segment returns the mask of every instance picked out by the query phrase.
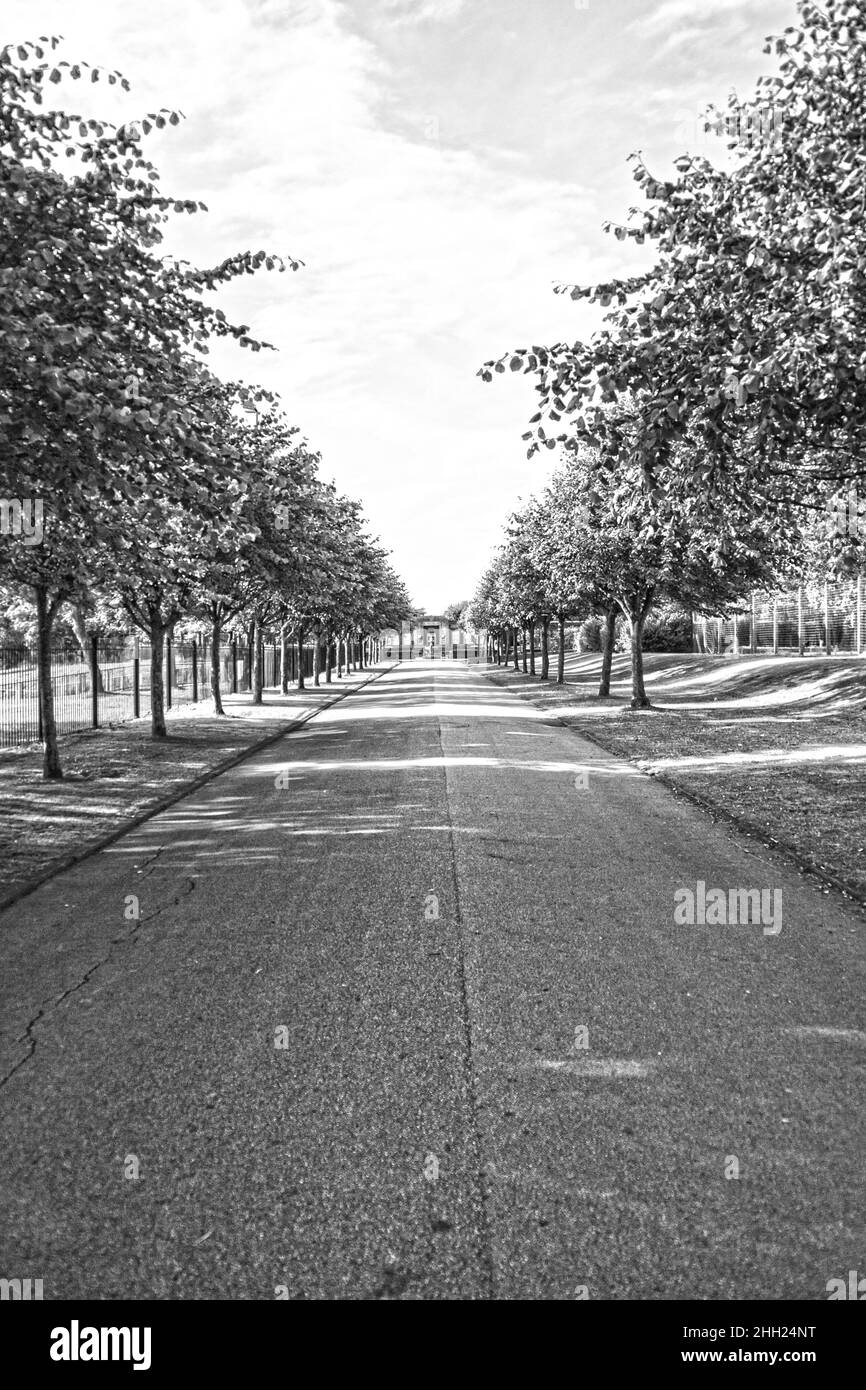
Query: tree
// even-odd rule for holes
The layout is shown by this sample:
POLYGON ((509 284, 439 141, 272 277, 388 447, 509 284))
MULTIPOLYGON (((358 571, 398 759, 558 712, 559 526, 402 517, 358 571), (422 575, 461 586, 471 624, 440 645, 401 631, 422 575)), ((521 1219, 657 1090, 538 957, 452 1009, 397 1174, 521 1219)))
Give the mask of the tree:
MULTIPOLYGON (((632 673, 632 707, 643 708, 649 705, 644 679, 642 637, 646 620, 655 601, 672 598, 698 611, 727 612, 751 585, 770 582, 785 566, 792 549, 791 531, 781 523, 777 510, 730 487, 719 488, 713 505, 693 496, 687 484, 689 470, 676 455, 658 474, 658 487, 650 498, 640 486, 640 462, 626 462, 623 453, 610 460, 602 452, 583 449, 574 453, 570 483, 580 553, 576 558, 576 573, 587 565, 594 578, 594 600, 607 613, 607 676, 613 636, 612 607, 616 604, 629 625, 632 673)), ((636 431, 642 427, 640 410, 632 422, 636 431)), ((685 440, 679 449, 691 447, 685 440)), ((620 420, 625 431, 629 422, 620 420)))
MULTIPOLYGON (((608 695, 616 614, 621 613, 629 626, 633 708, 649 706, 643 667, 643 630, 653 604, 666 597, 699 611, 718 613, 735 606, 749 586, 770 582, 796 558, 799 542, 796 529, 786 524, 778 508, 726 486, 717 491, 714 506, 692 496, 687 482, 690 470, 675 451, 668 465, 659 468, 651 495, 641 486, 641 453, 624 446, 642 427, 644 418, 640 401, 617 408, 615 425, 623 443, 614 455, 576 443, 568 451, 567 465, 555 477, 538 503, 532 503, 512 524, 492 576, 486 576, 480 601, 501 624, 533 622, 538 613, 598 610, 605 616, 606 637, 599 694, 608 695)), ((677 450, 697 447, 687 438, 677 450)))
POLYGON ((545 577, 545 587, 551 611, 559 626, 557 683, 564 684, 565 629, 567 621, 582 618, 596 610, 604 615, 604 642, 599 690, 599 697, 609 696, 615 627, 618 608, 613 592, 612 556, 602 544, 587 509, 584 472, 575 461, 556 474, 540 499, 532 507, 532 535, 537 564, 545 577))
POLYGON ((562 285, 557 290, 610 309, 604 329, 591 343, 521 349, 480 369, 485 380, 509 367, 536 375, 540 402, 529 433, 530 452, 576 436, 615 454, 620 444, 616 422, 598 408, 631 392, 642 404, 641 429, 627 444, 648 492, 675 454, 695 493, 709 500, 726 479, 736 479, 741 489, 796 508, 821 507, 838 483, 864 476, 863 450, 866 415, 866 268, 861 235, 866 177, 866 0, 799 0, 800 22, 764 49, 779 56, 779 74, 761 79, 753 99, 742 103, 732 96, 724 123, 736 161, 732 171, 717 169, 706 159, 684 154, 677 162, 675 181, 658 180, 635 155, 634 176, 651 206, 626 226, 610 226, 617 237, 653 242, 659 259, 647 274, 589 287, 562 285), (687 436, 696 447, 675 450, 687 436))
POLYGON ((459 629, 465 627, 466 614, 469 604, 469 600, 462 600, 448 605, 445 609, 443 615, 450 629, 459 629))
MULTIPOLYGON (((180 121, 177 112, 160 112, 120 127, 41 107, 47 82, 82 78, 85 65, 46 61, 59 40, 0 50, 0 247, 4 268, 0 287, 0 483, 9 497, 40 500, 47 513, 63 511, 46 530, 54 556, 4 546, 0 564, 9 560, 17 581, 32 584, 39 619, 40 687, 45 738, 44 776, 61 777, 51 705, 51 673, 47 660, 54 617, 85 575, 88 559, 114 531, 114 514, 153 501, 157 508, 209 509, 206 478, 232 472, 236 459, 208 429, 204 406, 198 407, 188 393, 190 354, 206 350, 209 337, 230 335, 255 351, 262 346, 205 300, 202 293, 263 265, 281 269, 299 262, 247 252, 200 271, 156 254, 168 212, 195 212, 202 205, 161 195, 156 171, 143 155, 142 133, 180 121)), ((129 89, 117 73, 107 79, 129 89)))

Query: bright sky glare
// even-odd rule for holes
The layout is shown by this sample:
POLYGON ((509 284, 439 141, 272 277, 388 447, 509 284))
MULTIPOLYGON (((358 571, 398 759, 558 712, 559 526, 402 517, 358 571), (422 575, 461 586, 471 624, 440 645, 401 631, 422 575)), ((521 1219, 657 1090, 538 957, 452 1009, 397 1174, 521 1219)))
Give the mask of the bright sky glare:
POLYGON ((603 220, 624 221, 638 194, 626 159, 637 148, 660 176, 684 148, 722 154, 723 144, 699 131, 698 116, 705 102, 723 103, 731 87, 748 97, 758 73, 775 70, 761 40, 796 21, 795 0, 327 0, 148 0, 139 6, 107 0, 4 0, 3 42, 62 33, 65 57, 122 70, 133 92, 66 82, 51 91, 65 108, 123 121, 163 105, 184 111, 182 126, 152 135, 148 146, 168 192, 207 203, 210 212, 173 221, 165 248, 204 266, 242 249, 286 251, 307 263, 296 275, 246 277, 221 295, 220 306, 280 351, 253 356, 234 346, 212 353, 214 369, 277 389, 291 418, 323 456, 322 472, 362 503, 416 600, 432 613, 470 594, 510 512, 543 484, 556 455, 527 461, 521 435, 535 406, 530 378, 509 375, 484 386, 475 374, 482 361, 516 347, 585 336, 596 321, 587 309, 551 293, 554 280, 593 282, 638 269, 645 251, 604 235, 603 220))

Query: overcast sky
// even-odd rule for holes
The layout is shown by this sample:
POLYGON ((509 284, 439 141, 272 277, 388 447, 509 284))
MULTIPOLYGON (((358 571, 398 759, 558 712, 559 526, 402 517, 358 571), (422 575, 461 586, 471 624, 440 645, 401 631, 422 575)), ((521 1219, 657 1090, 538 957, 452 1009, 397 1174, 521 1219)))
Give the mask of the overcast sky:
POLYGON ((235 347, 212 354, 212 366, 279 390, 288 413, 323 456, 323 474, 361 501, 418 603, 433 612, 470 594, 510 512, 542 484, 556 456, 527 461, 521 435, 535 406, 530 378, 506 376, 484 386, 474 375, 482 361, 514 347, 576 338, 590 331, 589 310, 551 293, 554 280, 591 282, 637 269, 644 251, 603 235, 603 219, 624 220, 638 193, 626 159, 637 148, 660 175, 685 148, 716 152, 719 142, 699 133, 698 114, 705 101, 723 102, 731 87, 746 97, 758 73, 774 71, 761 41, 797 19, 792 0, 369 0, 3 0, 3 42, 57 32, 66 38, 61 56, 119 68, 133 85, 130 95, 69 82, 52 89, 66 108, 127 120, 159 105, 183 110, 186 120, 148 142, 168 192, 207 203, 210 212, 172 221, 166 248, 204 265, 242 249, 286 251, 307 263, 296 275, 247 277, 220 296, 222 307, 280 350, 254 357, 235 347))

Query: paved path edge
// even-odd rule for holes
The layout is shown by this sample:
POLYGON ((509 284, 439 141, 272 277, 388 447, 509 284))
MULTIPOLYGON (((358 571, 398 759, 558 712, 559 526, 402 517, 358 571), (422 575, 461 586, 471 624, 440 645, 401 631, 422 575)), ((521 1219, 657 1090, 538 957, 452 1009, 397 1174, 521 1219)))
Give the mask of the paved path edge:
POLYGON ((378 670, 361 683, 341 691, 307 714, 290 720, 277 731, 266 735, 238 753, 232 755, 192 780, 165 796, 75 853, 53 863, 45 870, 0 900, 0 914, 52 879, 110 846, 126 834, 224 773, 309 722, 323 711, 329 709, 395 668, 398 662, 378 670))

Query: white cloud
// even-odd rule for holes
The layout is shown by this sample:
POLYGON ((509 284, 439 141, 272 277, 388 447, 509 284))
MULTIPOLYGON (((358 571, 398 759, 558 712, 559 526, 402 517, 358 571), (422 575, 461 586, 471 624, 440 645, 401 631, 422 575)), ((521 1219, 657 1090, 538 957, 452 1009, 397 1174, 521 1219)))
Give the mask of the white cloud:
POLYGON ((746 9, 754 4, 754 0, 663 0, 649 14, 634 21, 630 27, 637 32, 644 34, 655 34, 673 25, 686 21, 709 23, 734 11, 746 9))
POLYGON ((456 17, 464 8, 466 0, 385 0, 385 14, 397 23, 440 22, 446 22, 456 17))

